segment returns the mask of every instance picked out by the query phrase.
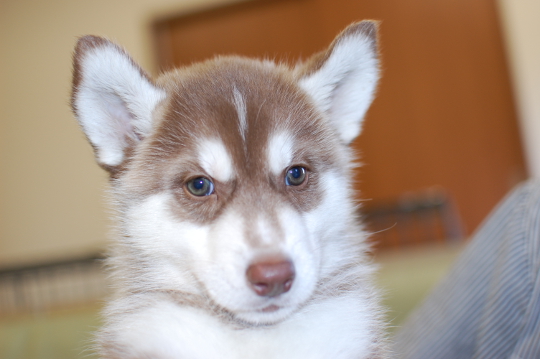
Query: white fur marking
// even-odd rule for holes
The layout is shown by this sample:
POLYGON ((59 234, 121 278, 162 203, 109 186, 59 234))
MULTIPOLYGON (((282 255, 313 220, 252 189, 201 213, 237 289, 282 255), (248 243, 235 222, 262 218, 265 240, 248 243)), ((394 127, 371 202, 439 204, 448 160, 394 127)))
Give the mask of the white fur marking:
POLYGON ((262 216, 258 216, 257 221, 257 229, 260 240, 261 238, 261 243, 268 245, 271 244, 277 240, 275 230, 270 224, 266 218, 262 216))
POLYGON ((241 93, 234 87, 233 95, 234 93, 234 103, 238 116, 240 133, 244 141, 246 136, 247 128, 247 114, 245 102, 243 97, 241 93))
POLYGON ((274 175, 278 175, 282 173, 284 169, 291 165, 292 160, 293 148, 292 150, 293 137, 292 135, 284 132, 279 132, 271 137, 268 144, 268 160, 271 170, 274 175))
POLYGON ((199 147, 199 160, 201 165, 208 175, 222 182, 225 182, 231 179, 233 172, 233 167, 231 158, 223 143, 218 139, 207 139, 202 141, 199 147))

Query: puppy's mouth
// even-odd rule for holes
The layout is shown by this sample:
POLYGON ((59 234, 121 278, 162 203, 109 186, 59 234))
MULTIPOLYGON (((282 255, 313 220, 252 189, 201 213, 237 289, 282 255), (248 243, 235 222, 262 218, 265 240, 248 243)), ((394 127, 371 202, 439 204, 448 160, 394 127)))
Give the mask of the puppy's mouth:
POLYGON ((270 313, 278 311, 280 308, 279 306, 275 305, 269 305, 261 310, 261 312, 268 313, 270 313))
POLYGON ((290 316, 297 308, 296 306, 285 305, 281 304, 279 305, 268 303, 265 306, 235 313, 236 318, 240 319, 241 321, 255 325, 273 325, 280 322, 290 316))

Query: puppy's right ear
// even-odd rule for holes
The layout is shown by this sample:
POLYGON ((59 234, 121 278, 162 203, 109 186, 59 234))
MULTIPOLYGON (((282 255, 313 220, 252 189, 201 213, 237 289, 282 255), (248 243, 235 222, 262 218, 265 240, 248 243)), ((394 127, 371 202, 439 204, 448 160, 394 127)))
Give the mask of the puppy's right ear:
POLYGON ((73 81, 71 104, 75 115, 94 149, 97 161, 104 168, 112 173, 125 161, 128 150, 135 145, 149 133, 152 123, 152 114, 159 102, 165 98, 165 92, 153 84, 152 80, 130 57, 125 51, 115 44, 103 38, 94 36, 85 36, 80 38, 76 46, 74 56, 73 81))

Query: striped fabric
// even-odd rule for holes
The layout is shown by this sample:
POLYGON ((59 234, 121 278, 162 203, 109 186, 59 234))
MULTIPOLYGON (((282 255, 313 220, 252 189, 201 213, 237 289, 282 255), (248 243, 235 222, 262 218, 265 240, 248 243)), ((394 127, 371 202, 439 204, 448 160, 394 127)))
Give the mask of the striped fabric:
POLYGON ((482 226, 448 275, 397 333, 393 350, 396 358, 419 359, 499 359, 517 359, 540 358, 540 181, 531 181, 520 186, 503 201, 482 226))

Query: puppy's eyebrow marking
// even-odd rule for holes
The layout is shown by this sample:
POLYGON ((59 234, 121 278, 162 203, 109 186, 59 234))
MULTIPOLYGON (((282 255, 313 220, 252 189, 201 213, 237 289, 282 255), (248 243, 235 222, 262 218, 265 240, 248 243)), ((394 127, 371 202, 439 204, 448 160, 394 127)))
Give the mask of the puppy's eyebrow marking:
POLYGON ((233 174, 233 169, 231 157, 223 143, 220 139, 214 138, 210 138, 202 141, 199 147, 199 163, 209 176, 218 180, 218 181, 225 182, 231 179, 233 174))
POLYGON ((238 116, 239 126, 239 130, 243 140, 245 141, 246 134, 247 130, 247 114, 245 101, 242 95, 235 86, 234 90, 233 88, 234 103, 238 116))
POLYGON ((295 137, 291 134, 286 132, 279 132, 272 135, 269 140, 268 145, 267 151, 268 161, 271 170, 274 175, 280 175, 284 169, 290 166, 292 161, 293 155, 293 149, 292 145, 295 137))

